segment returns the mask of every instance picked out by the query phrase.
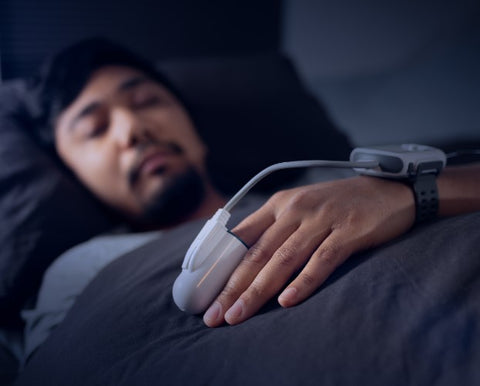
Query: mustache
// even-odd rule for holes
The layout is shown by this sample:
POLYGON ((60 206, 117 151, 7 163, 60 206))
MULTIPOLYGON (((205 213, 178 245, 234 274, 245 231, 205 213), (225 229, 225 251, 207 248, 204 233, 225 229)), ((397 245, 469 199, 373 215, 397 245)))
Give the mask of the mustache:
POLYGON ((141 169, 145 160, 149 153, 159 152, 164 152, 168 154, 179 155, 183 154, 184 152, 183 148, 174 142, 166 141, 150 141, 146 143, 144 141, 137 146, 133 164, 127 175, 128 181, 131 186, 135 184, 139 178, 141 173, 141 169))

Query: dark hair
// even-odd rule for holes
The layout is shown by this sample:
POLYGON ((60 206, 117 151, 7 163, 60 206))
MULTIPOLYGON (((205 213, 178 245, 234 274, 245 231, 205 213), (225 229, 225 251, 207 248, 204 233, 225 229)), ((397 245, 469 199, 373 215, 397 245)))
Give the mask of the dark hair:
POLYGON ((138 70, 169 89, 184 106, 189 111, 186 101, 165 76, 155 68, 153 64, 126 48, 105 38, 89 38, 66 48, 47 60, 35 82, 37 105, 40 112, 39 138, 47 146, 54 146, 54 130, 57 119, 61 112, 73 102, 96 70, 107 65, 124 65, 138 70))

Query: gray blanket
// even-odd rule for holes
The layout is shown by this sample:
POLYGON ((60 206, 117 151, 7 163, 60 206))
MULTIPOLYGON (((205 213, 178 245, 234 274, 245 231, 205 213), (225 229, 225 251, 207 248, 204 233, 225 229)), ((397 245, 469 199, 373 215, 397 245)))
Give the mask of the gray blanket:
MULTIPOLYGON (((200 316, 187 315, 177 309, 171 297, 171 289, 190 239, 165 248, 161 240, 154 241, 118 259, 103 270, 87 287, 63 322, 34 356, 19 379, 19 385, 275 385, 479 385, 480 378, 480 212, 418 226, 394 242, 352 257, 310 298, 296 307, 284 310, 274 300, 266 305, 259 314, 239 325, 212 329, 205 327, 200 316)), ((193 238, 199 226, 189 227, 193 238)))

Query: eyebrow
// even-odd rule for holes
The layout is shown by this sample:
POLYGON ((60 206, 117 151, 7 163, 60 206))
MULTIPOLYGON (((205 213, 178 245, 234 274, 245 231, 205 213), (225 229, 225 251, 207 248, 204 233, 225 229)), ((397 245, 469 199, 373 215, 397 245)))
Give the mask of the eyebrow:
MULTIPOLYGON (((128 79, 123 82, 116 88, 115 93, 119 94, 118 93, 126 91, 146 82, 150 81, 150 79, 144 76, 136 76, 128 79)), ((72 120, 69 126, 70 130, 76 125, 78 121, 87 116, 92 114, 100 107, 101 103, 97 101, 94 101, 85 106, 72 120)))
POLYGON ((120 84, 117 88, 117 93, 120 92, 126 91, 139 85, 147 82, 151 80, 150 79, 144 76, 138 76, 128 79, 120 84))

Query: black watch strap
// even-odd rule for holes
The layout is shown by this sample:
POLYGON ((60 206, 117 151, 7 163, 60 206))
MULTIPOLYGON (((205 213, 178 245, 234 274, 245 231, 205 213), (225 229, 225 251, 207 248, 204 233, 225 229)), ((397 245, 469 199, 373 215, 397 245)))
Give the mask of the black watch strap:
POLYGON ((419 175, 411 182, 415 196, 416 214, 416 222, 418 223, 430 220, 436 218, 438 211, 439 202, 438 191, 436 180, 436 175, 432 173, 428 173, 419 175))

